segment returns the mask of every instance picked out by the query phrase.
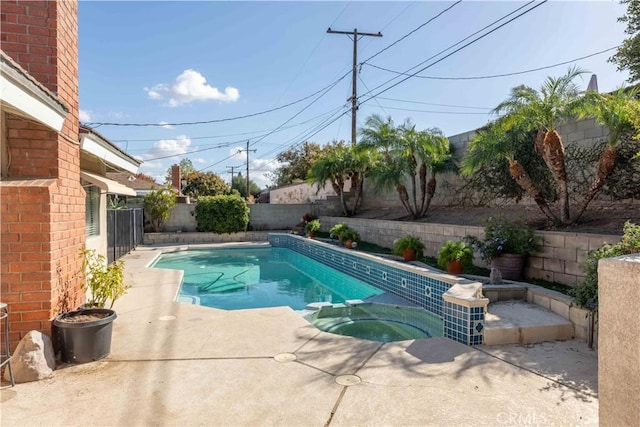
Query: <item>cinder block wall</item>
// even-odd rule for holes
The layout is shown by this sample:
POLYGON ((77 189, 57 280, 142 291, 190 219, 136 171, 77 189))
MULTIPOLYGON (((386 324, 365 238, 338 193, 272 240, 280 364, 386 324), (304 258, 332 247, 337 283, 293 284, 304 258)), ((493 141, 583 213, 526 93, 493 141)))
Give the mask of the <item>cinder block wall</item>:
MULTIPOLYGON (((304 215, 310 213, 318 216, 323 212, 335 212, 335 204, 327 203, 321 204, 253 204, 249 205, 250 211, 250 223, 253 230, 278 230, 291 229, 301 222, 304 215)), ((190 232, 196 231, 195 204, 177 204, 172 210, 170 218, 165 227, 165 231, 169 232, 174 231, 190 232)))
POLYGON ((13 348, 25 333, 34 329, 50 334, 52 319, 63 309, 74 309, 84 302, 84 293, 81 288, 81 261, 78 254, 85 241, 85 194, 79 179, 80 161, 78 137, 78 30, 76 1, 44 1, 36 2, 3 0, 0 4, 0 40, 4 51, 46 88, 57 95, 69 110, 62 130, 59 134, 35 122, 22 117, 6 114, 6 139, 11 160, 7 173, 0 184, 1 243, 2 265, 0 272, 2 301, 8 303, 10 312, 10 340, 13 348))
POLYGON ((599 423, 603 426, 640 426, 640 407, 637 400, 640 395, 640 317, 638 313, 638 291, 640 287, 640 254, 636 255, 600 260, 598 268, 599 299, 598 371, 599 423))
MULTIPOLYGON (((614 243, 620 240, 621 236, 554 232, 537 232, 544 238, 544 245, 542 251, 528 257, 525 269, 525 275, 530 278, 539 278, 550 281, 571 285, 584 277, 583 264, 589 250, 597 249, 605 243, 614 243)), ((357 230, 365 241, 391 248, 395 239, 406 234, 410 234, 420 237, 425 244, 425 255, 435 257, 442 243, 448 240, 461 240, 465 235, 483 236, 483 227, 445 224, 419 223, 321 216, 321 229, 326 232, 334 225, 338 223, 345 223, 357 230)), ((476 255, 475 264, 481 266, 486 266, 480 258, 476 255)))

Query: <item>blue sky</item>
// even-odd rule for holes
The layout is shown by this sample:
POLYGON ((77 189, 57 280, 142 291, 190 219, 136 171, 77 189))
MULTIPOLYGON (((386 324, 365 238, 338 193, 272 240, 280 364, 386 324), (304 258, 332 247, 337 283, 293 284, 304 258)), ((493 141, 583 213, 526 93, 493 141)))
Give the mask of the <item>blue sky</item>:
MULTIPOLYGON (((265 174, 277 167, 276 154, 308 139, 322 145, 337 139, 351 140, 350 113, 352 42, 346 35, 326 34, 327 27, 344 31, 382 32, 383 37, 363 37, 358 44, 358 62, 363 62, 455 3, 430 1, 397 2, 298 2, 118 2, 81 1, 79 5, 79 65, 81 121, 90 123, 151 124, 209 121, 254 114, 304 98, 338 81, 321 97, 315 96, 277 111, 237 120, 187 126, 97 126, 96 130, 144 162, 140 170, 162 181, 168 166, 188 157, 197 169, 214 172, 229 180, 229 165, 244 172, 247 153, 239 152, 250 141, 250 178, 263 187, 270 183, 265 174)), ((546 76, 564 74, 569 65, 518 75, 491 79, 453 80, 410 78, 375 97, 370 97, 400 80, 394 73, 377 68, 413 73, 452 51, 448 51, 410 71, 415 66, 527 3, 510 1, 463 1, 403 40, 380 53, 361 67, 357 84, 361 103, 357 117, 359 126, 372 113, 390 116, 399 124, 409 117, 420 129, 437 127, 449 136, 477 128, 491 119, 488 111, 506 98, 512 87, 523 84, 538 88, 546 76)), ((472 77, 511 73, 557 64, 617 46, 625 37, 623 24, 616 21, 626 10, 616 1, 550 1, 418 74, 430 77, 472 77)), ((574 63, 598 76, 600 92, 615 89, 629 77, 607 61, 614 50, 574 63)), ((590 73, 579 83, 586 87, 590 73)))

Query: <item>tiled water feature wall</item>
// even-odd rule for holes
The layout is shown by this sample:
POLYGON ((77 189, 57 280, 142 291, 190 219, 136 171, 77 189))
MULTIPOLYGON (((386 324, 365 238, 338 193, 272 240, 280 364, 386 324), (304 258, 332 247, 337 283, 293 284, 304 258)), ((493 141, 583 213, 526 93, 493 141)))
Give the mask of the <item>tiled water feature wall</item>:
POLYGON ((405 266, 398 262, 385 260, 363 253, 291 234, 279 233, 270 233, 269 238, 270 246, 287 248, 322 263, 350 276, 354 277, 424 308, 444 320, 444 335, 461 343, 472 345, 482 343, 482 332, 484 325, 484 309, 480 307, 471 307, 453 302, 445 302, 443 296, 454 284, 467 282, 463 279, 458 279, 452 276, 442 276, 438 279, 439 275, 426 269, 410 266, 405 266))

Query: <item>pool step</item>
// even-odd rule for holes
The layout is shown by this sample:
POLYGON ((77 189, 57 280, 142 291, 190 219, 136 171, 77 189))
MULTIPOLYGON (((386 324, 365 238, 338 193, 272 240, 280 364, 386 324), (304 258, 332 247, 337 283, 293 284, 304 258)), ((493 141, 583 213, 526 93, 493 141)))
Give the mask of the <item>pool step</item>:
POLYGON ((522 301, 506 301, 489 304, 488 311, 485 316, 484 331, 484 344, 489 345, 512 344, 527 344, 547 341, 572 339, 574 335, 574 326, 570 321, 540 306, 522 301))

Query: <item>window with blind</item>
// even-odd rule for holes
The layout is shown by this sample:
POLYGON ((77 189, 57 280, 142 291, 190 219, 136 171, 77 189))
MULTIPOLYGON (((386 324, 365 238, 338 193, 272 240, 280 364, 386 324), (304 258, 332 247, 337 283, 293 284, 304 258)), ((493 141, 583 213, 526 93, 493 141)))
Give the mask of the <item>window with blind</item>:
POLYGON ((85 186, 86 198, 85 202, 86 206, 86 236, 88 237, 100 235, 100 189, 96 186, 88 185, 90 186, 85 186))

